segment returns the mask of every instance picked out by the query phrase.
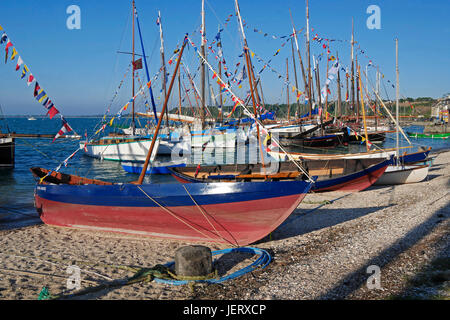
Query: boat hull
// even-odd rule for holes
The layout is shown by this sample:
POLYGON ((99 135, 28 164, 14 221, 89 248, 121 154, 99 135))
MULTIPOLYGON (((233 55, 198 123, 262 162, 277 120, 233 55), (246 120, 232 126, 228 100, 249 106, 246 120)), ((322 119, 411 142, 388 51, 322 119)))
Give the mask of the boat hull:
MULTIPOLYGON (((385 158, 389 158, 396 154, 396 149, 391 149, 393 150, 380 151, 364 152, 351 154, 322 154, 300 153, 295 153, 293 152, 288 154, 295 160, 324 160, 347 159, 368 159, 385 158)), ((424 161, 426 160, 432 148, 429 148, 425 151, 421 151, 407 154, 406 152, 402 155, 400 157, 402 163, 414 163, 424 161)), ((281 152, 275 151, 269 151, 268 154, 277 160, 284 161, 289 160, 286 154, 281 152)))
POLYGON ((366 189, 371 186, 382 176, 392 160, 387 160, 380 163, 369 167, 360 171, 344 176, 336 178, 319 180, 314 184, 311 190, 314 192, 339 191, 346 192, 358 192, 366 189))
POLYGON ((375 185, 396 185, 401 184, 416 183, 425 180, 428 174, 429 168, 428 164, 421 166, 407 166, 403 167, 389 166, 384 174, 375 183, 375 185))
POLYGON ((183 185, 179 184, 168 184, 134 185, 130 184, 102 186, 98 185, 37 185, 35 193, 35 205, 43 222, 49 225, 138 235, 177 240, 223 243, 238 245, 247 245, 263 238, 279 226, 297 207, 311 187, 311 183, 303 181, 292 181, 288 182, 252 183, 204 183, 183 185))
MULTIPOLYGON (((85 155, 99 159, 113 161, 120 161, 141 162, 145 161, 153 139, 141 139, 134 141, 128 142, 108 143, 104 144, 92 143, 87 143, 86 147, 84 142, 80 142, 80 148, 84 150, 85 155)), ((151 161, 155 158, 159 148, 160 139, 157 139, 151 156, 151 161)))
POLYGON ((14 138, 10 137, 6 137, 4 138, 0 138, 0 168, 14 168, 15 164, 15 143, 14 138))
MULTIPOLYGON (((334 160, 328 161, 314 160, 303 163, 308 169, 311 175, 318 177, 311 189, 312 192, 340 191, 347 192, 359 192, 369 187, 382 176, 387 167, 391 164, 391 159, 376 161, 370 159, 360 160, 334 160), (318 171, 322 171, 321 175, 318 171)), ((191 175, 195 167, 179 168, 173 167, 169 169, 173 177, 180 183, 196 183, 203 182, 204 172, 209 173, 205 181, 213 181, 213 179, 220 179, 220 181, 234 181, 243 175, 232 174, 232 170, 240 171, 237 166, 231 165, 226 165, 219 168, 225 172, 219 173, 215 172, 214 166, 202 167, 197 178, 191 175), (190 174, 183 173, 186 169, 190 174), (232 169, 227 171, 227 167, 232 169)), ((288 172, 294 169, 291 163, 281 163, 279 173, 288 172)), ((297 179, 297 177, 286 175, 286 178, 268 175, 268 179, 283 179, 288 180, 297 179)), ((260 170, 259 166, 255 166, 253 170, 256 172, 260 170)), ((251 179, 252 175, 247 176, 251 179)), ((255 180, 257 176, 253 176, 255 180)))
POLYGON ((449 139, 450 137, 450 133, 431 133, 425 134, 415 133, 411 133, 407 132, 408 136, 414 138, 421 138, 440 139, 449 139))
MULTIPOLYGON (((182 167, 187 166, 185 162, 176 163, 170 162, 165 163, 159 162, 154 162, 149 165, 147 169, 146 174, 169 174, 171 173, 169 169, 167 168, 172 167, 182 167)), ((143 163, 126 162, 122 162, 122 167, 125 171, 129 173, 140 174, 142 171, 143 167, 143 163)))

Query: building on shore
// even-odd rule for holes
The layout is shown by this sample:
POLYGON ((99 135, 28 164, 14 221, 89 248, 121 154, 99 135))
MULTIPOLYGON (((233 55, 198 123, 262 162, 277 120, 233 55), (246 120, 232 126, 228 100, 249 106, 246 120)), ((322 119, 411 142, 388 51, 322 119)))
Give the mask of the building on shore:
POLYGON ((433 118, 445 123, 448 123, 449 116, 450 102, 450 94, 442 98, 438 99, 437 103, 432 107, 432 112, 431 114, 432 118, 433 118))

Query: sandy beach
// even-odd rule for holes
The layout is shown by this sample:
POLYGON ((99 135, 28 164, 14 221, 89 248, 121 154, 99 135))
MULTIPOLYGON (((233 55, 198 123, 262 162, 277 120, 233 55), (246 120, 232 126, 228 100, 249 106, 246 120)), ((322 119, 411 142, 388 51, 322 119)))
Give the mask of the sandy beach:
MULTIPOLYGON (((438 153, 426 181, 416 184, 372 187, 360 193, 337 193, 309 194, 287 221, 269 236, 253 245, 271 252, 273 260, 266 268, 220 284, 196 284, 194 289, 186 285, 178 286, 147 282, 105 289, 77 297, 77 299, 138 299, 161 300, 212 299, 228 300, 241 299, 263 300, 268 299, 384 299, 399 298, 450 299, 449 253, 450 183, 450 151, 438 153), (370 265, 380 268, 380 287, 368 289, 367 282, 372 273, 366 271, 370 265)), ((132 267, 149 267, 173 261, 176 249, 189 243, 59 228, 39 224, 27 227, 0 231, 0 299, 37 299, 44 285, 54 295, 67 293, 68 266, 76 265, 81 269, 81 289, 132 276, 132 267)), ((228 259, 229 265, 221 269, 223 273, 228 273, 248 262, 241 259, 228 259)), ((227 248, 221 245, 202 244, 214 250, 227 248)))

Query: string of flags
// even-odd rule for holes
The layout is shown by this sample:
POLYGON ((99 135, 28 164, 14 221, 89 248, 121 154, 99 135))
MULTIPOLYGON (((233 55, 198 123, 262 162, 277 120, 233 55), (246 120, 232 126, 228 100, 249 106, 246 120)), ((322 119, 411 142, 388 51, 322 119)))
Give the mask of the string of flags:
MULTIPOLYGON (((146 89, 151 87, 152 83, 157 80, 161 72, 163 72, 164 68, 165 67, 161 67, 158 71, 145 85, 140 87, 140 88, 130 100, 123 106, 120 109, 115 116, 111 117, 111 119, 107 122, 102 124, 102 125, 94 134, 94 136, 105 130, 108 125, 111 127, 116 119, 121 119, 123 112, 127 110, 129 106, 139 95, 143 95, 146 89)), ((170 65, 175 61, 177 61, 176 56, 180 49, 176 49, 173 53, 172 57, 171 57, 167 63, 170 65)), ((104 120, 106 116, 109 111, 109 108, 107 112, 104 116, 104 120)), ((118 91, 116 91, 115 96, 117 92, 118 91)))
MULTIPOLYGON (((321 44, 324 49, 326 49, 328 54, 330 53, 329 44, 331 42, 344 42, 351 43, 351 40, 336 39, 332 39, 319 37, 320 36, 316 33, 312 40, 318 42, 316 43, 321 44), (327 44, 322 44, 322 40, 327 42, 327 44)), ((359 54, 365 57, 368 61, 368 62, 367 66, 372 67, 375 69, 379 68, 379 66, 373 63, 373 59, 366 54, 366 51, 361 48, 360 44, 358 44, 355 40, 354 44, 355 43, 359 45, 355 48, 357 54, 359 54)), ((388 80, 386 82, 390 84, 392 88, 395 88, 395 84, 392 81, 388 80)), ((334 56, 330 56, 328 61, 333 61, 336 59, 334 56)), ((384 80, 385 76, 384 74, 380 72, 382 79, 383 77, 384 80)), ((314 30, 314 28, 311 29, 314 30)))
POLYGON ((30 70, 30 69, 19 54, 17 50, 14 46, 11 40, 7 34, 0 25, 0 31, 4 31, 0 38, 0 44, 6 43, 5 48, 5 65, 8 61, 9 51, 12 50, 9 60, 14 61, 17 55, 18 58, 16 62, 15 69, 16 72, 22 68, 21 75, 21 79, 27 78, 26 79, 28 87, 34 83, 34 97, 47 111, 46 116, 47 114, 51 120, 55 115, 60 114, 62 122, 62 127, 53 140, 53 141, 63 134, 65 134, 72 131, 76 134, 74 130, 70 126, 56 107, 45 91, 41 87, 35 77, 30 70))
MULTIPOLYGON (((276 35, 271 33, 268 33, 258 28, 253 27, 252 28, 244 18, 243 21, 243 27, 266 38, 271 39, 276 39, 274 40, 280 39, 284 39, 292 36, 293 34, 276 35)), ((225 20, 225 23, 222 24, 225 29, 233 16, 238 15, 235 13, 233 14, 229 14, 225 20)), ((221 32, 223 29, 222 27, 221 32)))
POLYGON ((217 80, 219 84, 220 81, 220 86, 222 87, 224 92, 225 92, 231 96, 233 101, 235 101, 235 105, 240 104, 243 108, 244 112, 247 116, 251 118, 260 125, 260 128, 263 134, 268 134, 268 131, 261 124, 254 114, 252 113, 246 108, 244 104, 244 100, 243 100, 239 98, 231 91, 230 86, 230 85, 225 82, 215 71, 209 63, 201 54, 197 49, 194 42, 188 38, 188 43, 192 45, 194 47, 195 51, 204 63, 211 71, 212 72, 216 74, 217 80))

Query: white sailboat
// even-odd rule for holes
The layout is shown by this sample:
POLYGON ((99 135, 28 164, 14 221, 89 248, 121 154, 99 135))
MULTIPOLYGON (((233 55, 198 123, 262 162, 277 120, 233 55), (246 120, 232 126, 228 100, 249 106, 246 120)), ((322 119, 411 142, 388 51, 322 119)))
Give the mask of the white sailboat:
POLYGON ((401 163, 399 159, 400 154, 399 149, 399 121, 398 117, 399 113, 399 79, 398 56, 398 39, 396 39, 396 109, 396 157, 394 160, 394 165, 389 165, 384 174, 376 181, 375 185, 393 185, 419 182, 425 180, 428 174, 429 169, 429 165, 412 165, 406 166, 401 163))
MULTIPOLYGON (((107 136, 93 143, 80 142, 80 149, 83 149, 86 155, 97 159, 113 161, 120 161, 141 162, 145 161, 146 157, 151 145, 152 139, 141 139, 130 137, 128 140, 121 137, 117 139, 111 136, 107 136)), ((157 154, 160 143, 160 139, 157 139, 150 159, 153 161, 157 154)))
MULTIPOLYGON (((146 160, 146 156, 150 148, 153 136, 144 136, 138 135, 135 125, 135 101, 133 98, 132 105, 132 116, 131 129, 128 134, 115 134, 103 137, 93 141, 80 142, 80 149, 84 149, 85 155, 103 160, 141 162, 146 160)), ((133 67, 132 84, 132 96, 135 97, 135 87, 134 83, 136 70, 135 69, 135 20, 137 20, 137 13, 135 9, 135 3, 134 0, 132 2, 132 13, 133 19, 132 32, 132 63, 133 67)), ((157 139, 151 156, 152 161, 157 154, 160 144, 160 139, 157 139)))

